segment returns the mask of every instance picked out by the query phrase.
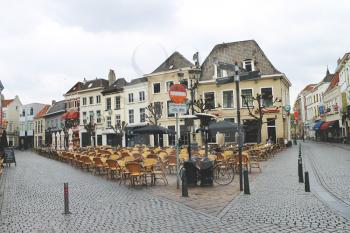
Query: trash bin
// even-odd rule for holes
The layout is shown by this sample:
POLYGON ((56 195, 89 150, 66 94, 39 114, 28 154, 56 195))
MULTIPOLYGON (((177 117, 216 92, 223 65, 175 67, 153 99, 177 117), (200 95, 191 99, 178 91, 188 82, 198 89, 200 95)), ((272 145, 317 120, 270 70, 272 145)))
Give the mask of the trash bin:
POLYGON ((211 161, 207 158, 206 158, 201 161, 199 161, 199 166, 200 182, 200 186, 213 186, 213 161, 211 161))
POLYGON ((184 168, 186 169, 187 183, 188 186, 192 186, 192 187, 197 185, 197 171, 196 162, 193 160, 189 160, 184 162, 184 168))

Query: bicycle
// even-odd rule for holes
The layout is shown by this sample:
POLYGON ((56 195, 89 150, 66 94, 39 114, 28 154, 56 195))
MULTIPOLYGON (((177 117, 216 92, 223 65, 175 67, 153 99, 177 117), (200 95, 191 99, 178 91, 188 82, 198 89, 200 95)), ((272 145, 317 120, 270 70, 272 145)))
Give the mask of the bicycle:
POLYGON ((227 185, 233 182, 234 179, 235 169, 233 162, 229 161, 222 160, 224 161, 219 161, 214 165, 213 174, 214 178, 214 182, 220 185, 227 185))

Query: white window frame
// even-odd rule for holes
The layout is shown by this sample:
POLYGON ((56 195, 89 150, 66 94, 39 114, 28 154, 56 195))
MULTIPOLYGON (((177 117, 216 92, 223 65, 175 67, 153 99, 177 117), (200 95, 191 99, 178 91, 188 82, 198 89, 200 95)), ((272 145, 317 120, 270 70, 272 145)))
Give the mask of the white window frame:
POLYGON ((82 106, 86 106, 87 105, 87 101, 86 97, 82 97, 82 106))
POLYGON ((93 105, 94 103, 94 97, 93 96, 89 96, 89 105, 93 105), (91 102, 91 100, 92 100, 92 101, 91 102))
POLYGON ((107 111, 112 109, 112 99, 113 98, 110 97, 106 98, 105 106, 105 110, 107 111), (110 107, 108 110, 108 104, 107 106, 108 100, 109 98, 110 102, 110 107))
POLYGON ((155 94, 160 94, 161 92, 161 83, 159 82, 154 82, 156 83, 152 83, 152 93, 155 94), (159 92, 157 93, 154 92, 154 86, 155 84, 159 84, 159 92))
POLYGON ((96 104, 100 104, 101 102, 101 97, 102 96, 98 95, 96 97, 96 104))
POLYGON ((169 89, 167 84, 170 82, 172 82, 174 86, 175 82, 176 81, 170 80, 169 80, 165 82, 165 88, 166 92, 168 92, 170 88, 169 86, 169 89))
MULTIPOLYGON (((251 90, 252 92, 252 97, 254 97, 254 89, 252 88, 241 88, 240 91, 240 96, 241 108, 249 108, 245 106, 244 105, 242 95, 242 90, 251 90)), ((253 108, 255 107, 254 104, 254 100, 251 102, 253 102, 251 106, 248 107, 252 108, 251 107, 253 108)))
POLYGON ((121 97, 119 96, 115 96, 114 100, 115 99, 114 103, 115 102, 114 110, 115 109, 116 110, 120 110, 121 108, 121 97), (117 99, 119 99, 119 108, 117 108, 117 99))
POLYGON ((205 102, 205 94, 208 93, 214 93, 214 109, 217 108, 217 104, 216 99, 217 101, 216 91, 207 91, 202 93, 202 99, 204 104, 205 102))
POLYGON ((135 113, 134 109, 129 109, 128 112, 128 122, 131 124, 135 123, 135 113), (133 122, 130 122, 130 118, 131 120, 130 116, 131 116, 132 115, 132 116, 133 122), (132 114, 131 114, 130 115, 130 111, 132 111, 132 114))
POLYGON ((118 123, 119 120, 120 125, 121 123, 121 115, 120 114, 116 114, 115 117, 115 125, 119 124, 118 123), (118 119, 118 118, 119 118, 120 119, 118 119))
POLYGON ((246 64, 248 61, 252 63, 251 64, 252 70, 250 71, 255 71, 254 60, 255 59, 245 59, 243 62, 243 67, 244 71, 246 68, 246 64))
POLYGON ((134 103, 134 93, 128 93, 128 103, 134 103), (130 97, 131 97, 131 98, 130 99, 130 97))
POLYGON ((145 91, 139 91, 139 102, 144 102, 145 100, 145 91), (143 95, 140 94, 143 93, 143 95), (144 98, 141 98, 142 97, 144 98))
POLYGON ((139 111, 140 115, 139 118, 140 116, 140 121, 141 123, 146 122, 146 109, 144 108, 140 108, 139 111), (142 115, 141 112, 141 109, 145 110, 144 111, 142 115), (142 121, 142 116, 143 114, 144 118, 144 121, 142 121))
MULTIPOLYGON (((262 89, 265 88, 271 88, 272 92, 272 106, 269 107, 272 107, 273 105, 274 100, 276 97, 274 95, 274 88, 272 86, 268 86, 264 87, 265 86, 261 87, 260 88, 260 94, 262 98, 262 89)), ((262 102, 262 99, 261 100, 262 102)))
POLYGON ((235 95, 235 91, 232 89, 225 89, 227 90, 223 90, 221 91, 222 99, 222 109, 234 109, 235 107, 235 101, 236 103, 235 95), (224 107, 224 92, 229 92, 227 91, 232 91, 233 97, 233 106, 228 108, 226 107, 224 107))

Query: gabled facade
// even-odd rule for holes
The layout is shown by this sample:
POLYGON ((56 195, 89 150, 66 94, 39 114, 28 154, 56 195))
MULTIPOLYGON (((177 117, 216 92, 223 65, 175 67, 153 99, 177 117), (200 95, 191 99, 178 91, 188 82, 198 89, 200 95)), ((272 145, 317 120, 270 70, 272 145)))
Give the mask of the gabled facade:
MULTIPOLYGON (((215 46, 203 63, 201 67, 201 74, 197 96, 209 105, 211 109, 206 112, 217 115, 219 119, 237 122, 236 107, 237 109, 235 83, 233 79, 233 70, 228 67, 237 62, 241 72, 240 87, 240 91, 239 96, 245 95, 249 99, 253 96, 255 97, 257 93, 262 94, 264 105, 268 107, 272 105, 274 99, 278 98, 281 102, 277 105, 281 108, 268 110, 264 115, 264 122, 269 122, 269 124, 263 124, 261 132, 261 138, 264 143, 269 137, 274 141, 286 139, 290 139, 290 128, 289 113, 284 110, 283 106, 290 106, 289 88, 292 85, 285 75, 276 69, 269 60, 259 46, 254 40, 249 40, 230 43, 219 44, 215 46)), ((240 97, 241 113, 241 121, 246 128, 245 142, 252 143, 257 141, 258 130, 256 126, 257 122, 250 116, 246 105, 244 106, 240 97)), ((234 135, 225 135, 225 142, 235 142, 234 135)), ((215 143, 217 138, 216 135, 210 135, 209 141, 215 143)), ((256 103, 249 101, 250 108, 257 109, 256 103)))
POLYGON ((22 104, 18 96, 14 96, 16 97, 13 99, 5 99, 1 101, 2 103, 2 126, 6 129, 6 133, 9 146, 18 147, 19 143, 19 127, 20 109, 22 105, 22 104))
POLYGON ((20 108, 19 130, 19 135, 20 139, 19 146, 22 149, 26 149, 33 148, 34 146, 34 117, 45 105, 46 104, 36 103, 32 103, 30 104, 22 105, 20 108))
MULTIPOLYGON (((61 134, 65 132, 64 125, 64 120, 63 116, 65 113, 65 102, 64 100, 58 101, 54 101, 53 99, 52 104, 45 114, 45 134, 46 132, 45 139, 45 144, 48 145, 52 145, 56 147, 57 145, 57 141, 65 141, 61 140, 61 136, 61 134), (57 137, 60 137, 60 139, 58 140, 57 139, 57 137)), ((66 142, 62 142, 62 144, 66 145, 66 142)))
POLYGON ((50 107, 50 105, 46 105, 35 115, 34 120, 34 148, 38 148, 44 146, 46 146, 45 141, 46 132, 45 134, 46 129, 46 126, 45 115, 49 109, 50 107))
POLYGON ((102 145, 102 133, 103 129, 102 118, 102 114, 105 110, 102 101, 102 96, 101 92, 110 85, 107 79, 99 79, 95 78, 97 79, 86 81, 85 79, 82 86, 78 93, 80 100, 80 121, 79 130, 80 146, 84 147, 94 145, 102 145), (94 128, 94 134, 90 136, 90 132, 86 130, 87 125, 91 123, 94 128))
MULTIPOLYGON (((117 146, 125 146, 125 141, 122 141, 121 137, 118 137, 112 127, 116 127, 116 124, 121 123, 126 120, 125 111, 125 102, 124 89, 127 82, 124 78, 118 78, 117 80, 114 70, 110 70, 108 76, 108 86, 102 91, 102 95, 103 117, 101 123, 101 129, 99 132, 102 136, 102 145, 117 146)), ((126 140, 124 136, 122 140, 126 140)))
MULTIPOLYGON (((159 124, 164 127, 168 128, 175 131, 175 115, 169 112, 169 108, 170 98, 168 92, 171 85, 180 83, 180 80, 189 80, 190 76, 189 73, 195 66, 181 54, 179 52, 175 52, 170 56, 156 69, 150 74, 146 75, 148 87, 148 100, 149 104, 151 103, 158 109, 161 116, 159 120, 159 124)), ((164 146, 175 146, 175 139, 173 135, 160 135, 160 138, 156 140, 159 145, 164 146)), ((183 144, 187 142, 187 135, 186 130, 182 122, 180 124, 180 144, 183 144)), ((150 137, 150 144, 154 146, 154 139, 152 134, 150 137)), ((146 114, 150 114, 147 111, 146 109, 146 114)))

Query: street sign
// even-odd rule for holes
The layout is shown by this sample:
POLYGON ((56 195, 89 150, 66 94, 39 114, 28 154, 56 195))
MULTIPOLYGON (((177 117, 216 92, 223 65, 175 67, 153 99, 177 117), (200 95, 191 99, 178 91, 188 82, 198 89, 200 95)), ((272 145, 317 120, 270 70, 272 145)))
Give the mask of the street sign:
POLYGON ((181 104, 185 102, 187 95, 186 89, 184 85, 180 84, 174 84, 170 87, 169 92, 169 96, 172 102, 177 104, 181 104))
POLYGON ((183 113, 183 114, 187 113, 187 105, 185 104, 179 104, 169 103, 169 113, 174 114, 178 113, 176 114, 183 113))

